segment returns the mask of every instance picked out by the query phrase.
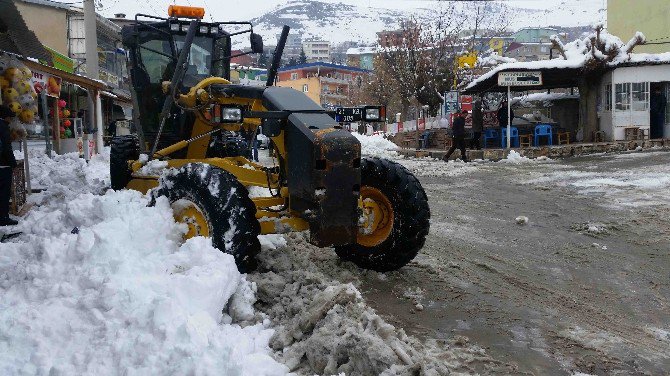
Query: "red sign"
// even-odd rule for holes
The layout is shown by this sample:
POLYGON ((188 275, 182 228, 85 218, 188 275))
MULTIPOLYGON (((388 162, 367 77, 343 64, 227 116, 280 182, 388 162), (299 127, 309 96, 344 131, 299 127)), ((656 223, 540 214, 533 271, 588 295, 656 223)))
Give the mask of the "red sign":
POLYGON ((470 95, 461 95, 460 98, 460 104, 461 110, 463 110, 472 111, 473 105, 473 97, 470 95))
POLYGON ((397 123, 398 125, 398 132, 402 132, 403 130, 403 122, 399 122, 397 123))
POLYGON ((418 120, 418 130, 423 131, 421 130, 425 130, 425 118, 421 118, 419 119, 418 120))

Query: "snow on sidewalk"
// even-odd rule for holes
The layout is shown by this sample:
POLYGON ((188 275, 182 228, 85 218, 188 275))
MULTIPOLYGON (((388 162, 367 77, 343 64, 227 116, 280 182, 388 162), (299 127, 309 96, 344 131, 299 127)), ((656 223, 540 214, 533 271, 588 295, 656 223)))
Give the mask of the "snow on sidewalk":
POLYGON ((274 331, 268 328, 269 322, 241 327, 230 322, 252 310, 255 286, 237 271, 233 258, 212 247, 210 239, 195 238, 181 244, 183 225, 175 224, 169 204, 160 199, 155 207, 147 207, 148 197, 134 191, 110 191, 99 195, 108 183, 108 155, 99 156, 88 164, 71 154, 50 159, 33 152, 32 165, 33 185, 47 187, 45 192, 30 197, 36 205, 22 221, 19 229, 25 233, 11 243, 0 243, 0 374, 90 374, 101 375, 188 374, 283 375, 289 369, 273 360, 268 343, 274 331))

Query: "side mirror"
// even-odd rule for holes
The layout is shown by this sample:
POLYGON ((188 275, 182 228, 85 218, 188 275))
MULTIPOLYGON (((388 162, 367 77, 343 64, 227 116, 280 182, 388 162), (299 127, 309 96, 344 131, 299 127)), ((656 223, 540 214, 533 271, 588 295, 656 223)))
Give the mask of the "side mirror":
POLYGON ((251 33, 250 37, 250 41, 252 53, 262 53, 263 51, 263 43, 262 36, 258 34, 254 33, 251 33))

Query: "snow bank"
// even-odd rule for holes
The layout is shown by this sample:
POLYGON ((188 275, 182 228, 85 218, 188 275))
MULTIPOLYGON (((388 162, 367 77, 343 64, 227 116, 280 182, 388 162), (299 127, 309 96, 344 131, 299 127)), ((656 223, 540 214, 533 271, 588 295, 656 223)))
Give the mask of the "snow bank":
POLYGON ((174 222, 172 211, 166 200, 160 198, 155 207, 148 207, 149 198, 135 191, 108 191, 102 195, 95 194, 109 181, 104 154, 88 164, 70 154, 52 159, 34 154, 31 163, 35 181, 48 189, 34 196, 35 206, 22 221, 18 229, 25 232, 11 243, 0 243, 0 374, 76 374, 117 375, 172 374, 281 375, 289 371, 273 359, 268 344, 273 331, 261 323, 244 327, 230 322, 251 315, 255 286, 238 273, 233 257, 213 248, 209 239, 195 238, 181 244, 181 234, 186 228, 174 222))
POLYGON ((394 152, 400 148, 392 142, 388 140, 381 135, 374 135, 370 136, 364 135, 354 132, 351 133, 358 139, 361 144, 361 152, 363 156, 370 156, 386 158, 398 158, 398 153, 394 152))
POLYGON ((269 238, 260 237, 264 248, 259 257, 259 272, 248 276, 258 287, 258 307, 277 324, 277 330, 270 342, 284 364, 299 375, 332 375, 336 374, 357 375, 424 375, 471 374, 474 364, 485 364, 486 369, 496 369, 500 362, 489 357, 481 347, 471 345, 459 338, 442 341, 421 342, 388 323, 366 304, 356 286, 362 274, 372 274, 383 277, 380 273, 359 269, 353 264, 340 261, 334 251, 315 247, 307 242, 302 233, 292 233, 282 236, 273 235, 269 238))

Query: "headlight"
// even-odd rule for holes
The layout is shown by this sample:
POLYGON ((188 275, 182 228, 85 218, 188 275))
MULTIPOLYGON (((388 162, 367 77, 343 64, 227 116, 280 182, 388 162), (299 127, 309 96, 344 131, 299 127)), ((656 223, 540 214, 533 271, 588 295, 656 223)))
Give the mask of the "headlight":
POLYGON ((218 34, 219 29, 218 26, 212 26, 210 29, 210 33, 214 34, 218 34))
POLYGON ((238 123, 242 122, 242 112, 241 108, 237 107, 221 107, 221 123, 238 123))
POLYGON ((380 112, 379 108, 366 108, 365 111, 365 116, 364 120, 367 121, 378 121, 380 118, 380 112))
POLYGON ((187 24, 181 24, 181 31, 183 32, 187 32, 189 27, 189 25, 187 24))
POLYGON ((174 32, 176 32, 180 30, 180 24, 178 23, 171 23, 170 26, 170 30, 174 32))
POLYGON ((202 34, 207 34, 209 31, 209 27, 207 26, 199 26, 199 32, 202 34))

